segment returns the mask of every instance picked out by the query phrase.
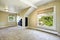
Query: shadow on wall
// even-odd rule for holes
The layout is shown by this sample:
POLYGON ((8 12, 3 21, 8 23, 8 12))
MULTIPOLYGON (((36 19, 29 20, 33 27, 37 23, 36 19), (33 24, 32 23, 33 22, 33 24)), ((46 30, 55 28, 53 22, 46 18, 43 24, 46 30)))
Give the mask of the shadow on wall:
MULTIPOLYGON (((25 26, 28 26, 28 17, 25 17, 25 26)), ((19 26, 22 26, 22 19, 20 19, 18 23, 19 26)))
POLYGON ((22 26, 22 19, 20 19, 18 23, 19 26, 22 26))

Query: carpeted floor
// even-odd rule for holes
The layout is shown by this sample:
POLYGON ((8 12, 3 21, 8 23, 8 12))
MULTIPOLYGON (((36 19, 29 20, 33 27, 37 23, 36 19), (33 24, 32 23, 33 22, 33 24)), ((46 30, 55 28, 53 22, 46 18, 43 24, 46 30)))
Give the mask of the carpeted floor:
POLYGON ((34 30, 27 29, 18 27, 12 27, 10 28, 1 29, 0 32, 0 40, 60 40, 60 37, 50 34, 38 31, 34 30))

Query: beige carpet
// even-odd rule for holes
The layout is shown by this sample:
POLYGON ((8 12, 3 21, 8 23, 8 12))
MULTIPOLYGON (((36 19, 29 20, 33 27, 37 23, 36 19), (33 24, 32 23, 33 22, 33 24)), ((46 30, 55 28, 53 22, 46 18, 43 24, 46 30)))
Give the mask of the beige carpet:
POLYGON ((12 28, 1 29, 0 32, 0 40, 60 40, 60 37, 50 34, 38 31, 34 30, 27 29, 18 27, 10 27, 12 28))

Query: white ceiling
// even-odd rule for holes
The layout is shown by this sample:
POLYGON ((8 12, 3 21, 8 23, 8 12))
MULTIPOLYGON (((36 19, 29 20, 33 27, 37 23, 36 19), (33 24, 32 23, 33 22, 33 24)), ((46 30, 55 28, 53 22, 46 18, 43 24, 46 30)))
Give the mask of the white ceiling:
POLYGON ((52 0, 0 0, 0 10, 2 11, 6 11, 13 12, 11 13, 17 12, 21 10, 29 7, 33 7, 37 8, 36 4, 37 5, 41 5, 51 1, 54 1, 52 0))

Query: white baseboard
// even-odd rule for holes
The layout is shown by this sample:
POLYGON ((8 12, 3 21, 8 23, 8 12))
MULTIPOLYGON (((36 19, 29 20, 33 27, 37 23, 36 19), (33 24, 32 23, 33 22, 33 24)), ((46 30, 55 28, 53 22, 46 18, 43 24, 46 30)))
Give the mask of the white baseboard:
POLYGON ((5 28, 7 26, 0 26, 0 28, 5 28))
POLYGON ((53 34, 60 36, 60 33, 59 33, 55 31, 49 30, 38 28, 30 28, 28 29, 33 29, 45 32, 53 34))

